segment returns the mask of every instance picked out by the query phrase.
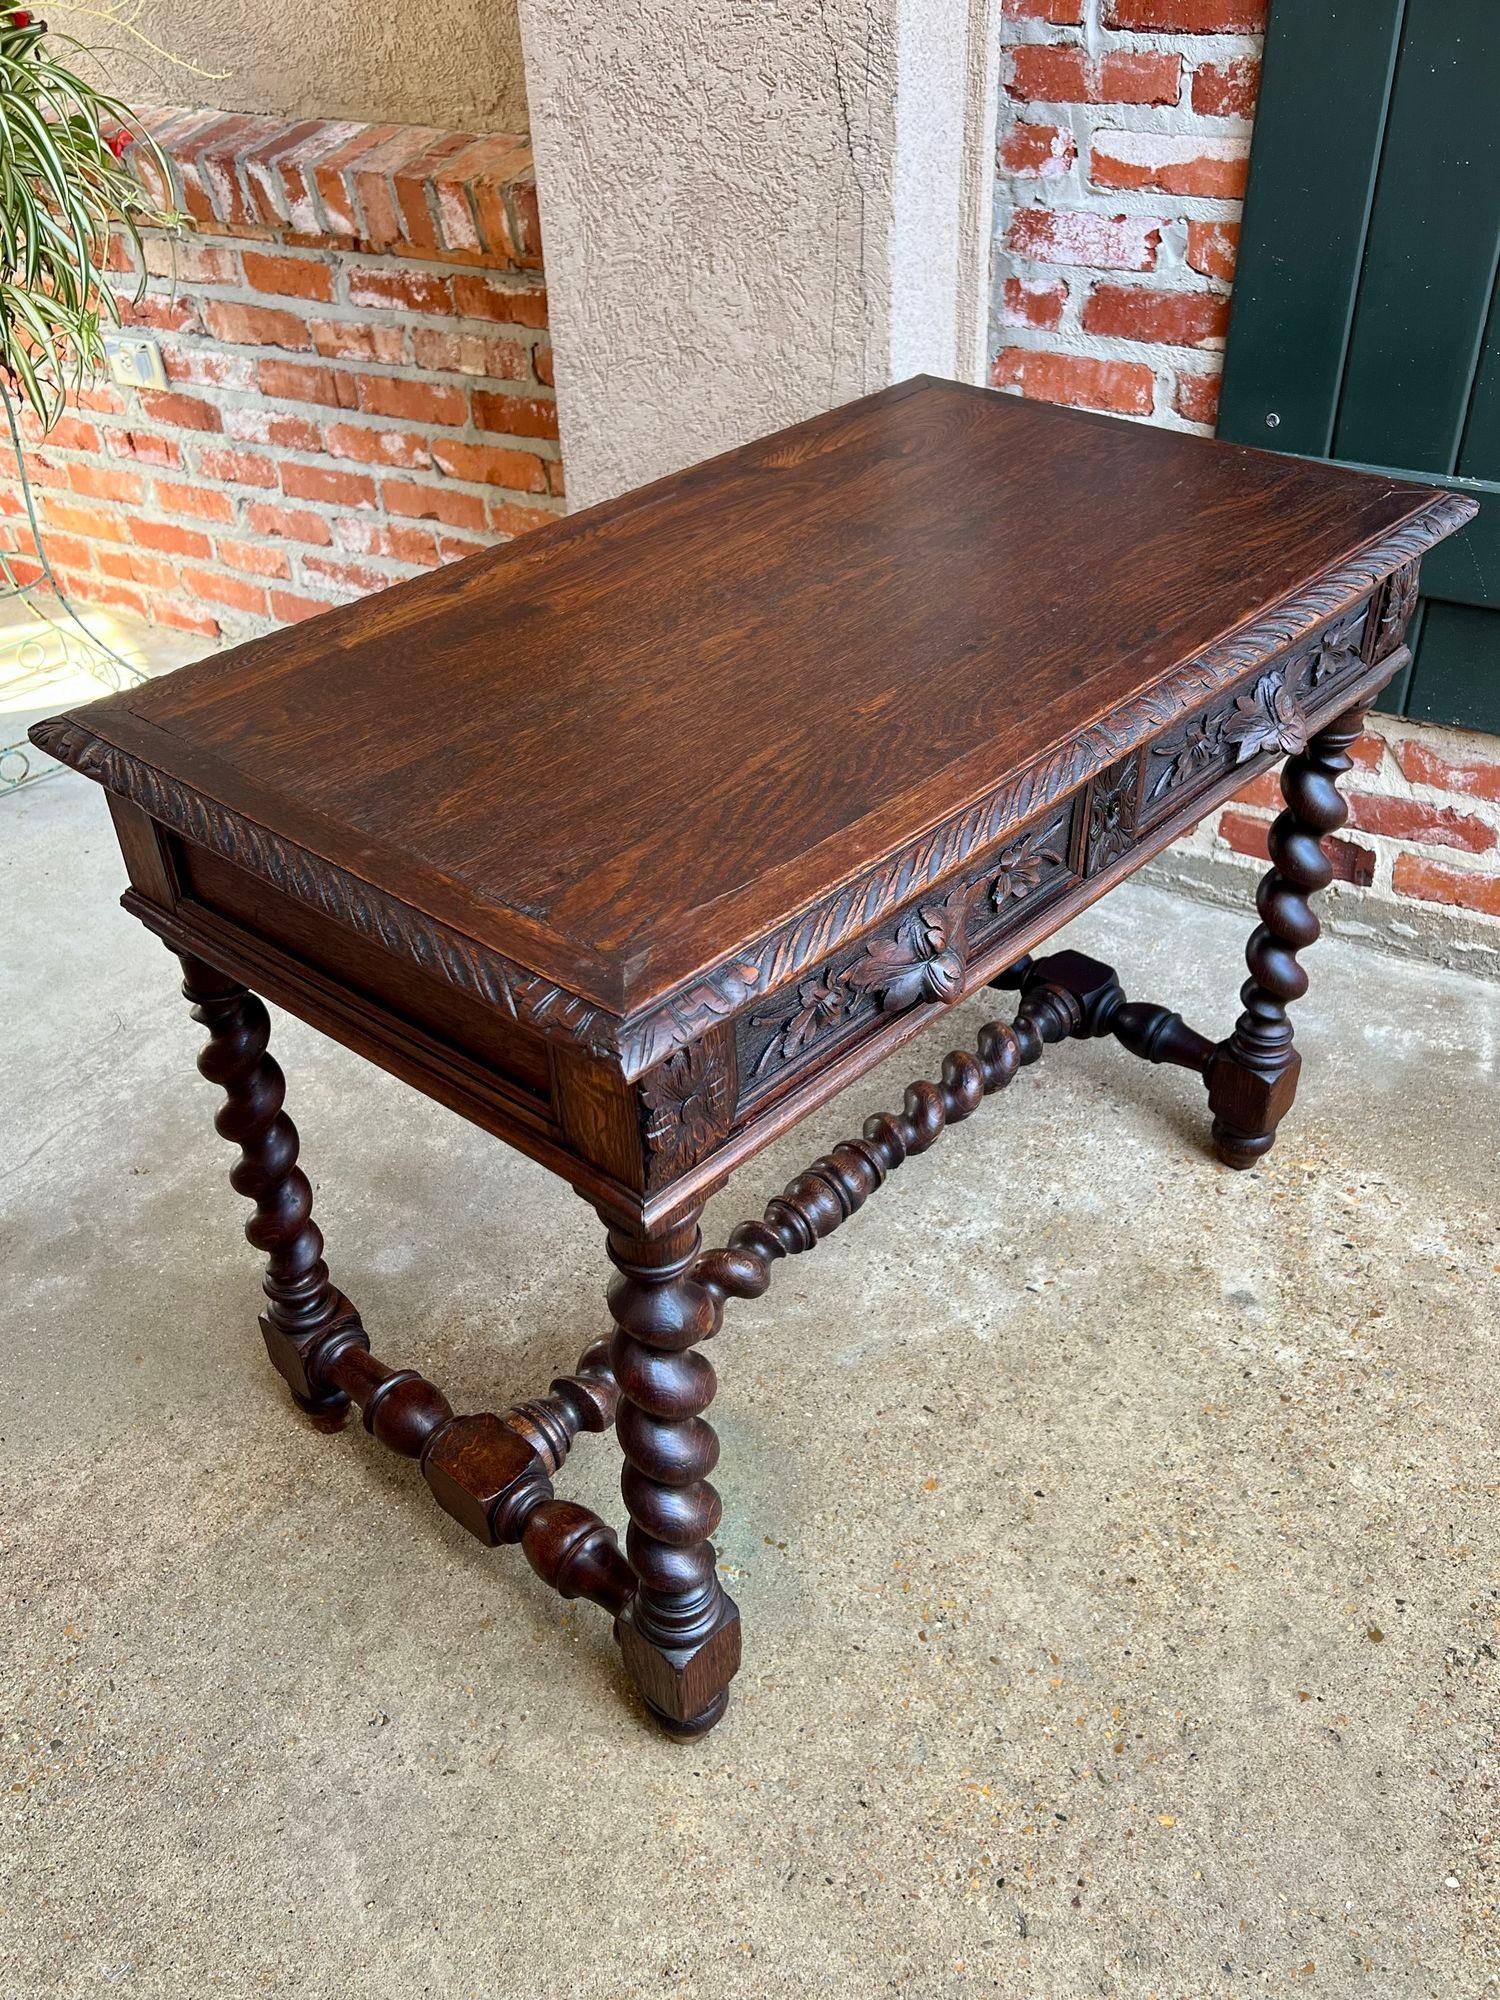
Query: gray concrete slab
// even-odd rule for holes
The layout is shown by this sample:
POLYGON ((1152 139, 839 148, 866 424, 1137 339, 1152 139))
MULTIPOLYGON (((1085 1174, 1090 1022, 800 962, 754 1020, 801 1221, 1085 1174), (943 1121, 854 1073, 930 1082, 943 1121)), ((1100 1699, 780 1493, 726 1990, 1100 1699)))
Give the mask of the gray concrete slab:
MULTIPOLYGON (((1199 1086, 1095 1044, 1054 1052, 732 1320, 719 1343, 723 1568, 746 1616, 746 1663, 725 1725, 696 1747, 666 1743, 625 1697, 603 1616, 551 1598, 513 1551, 481 1551, 358 1429, 328 1440, 296 1419, 259 1349, 256 1275, 170 959, 114 906, 121 877, 101 798, 70 776, 4 802, 3 1460, 5 1863, 0 1895, 0 1995, 422 1996, 1101 1995, 1478 1995, 1495 1983, 1496 1367, 1499 994, 1493 986, 1329 940, 1312 955, 1303 1099, 1262 1171, 1234 1177, 1206 1158, 1199 1086)), ((538 1388, 601 1324, 602 1255, 590 1213, 536 1167, 280 1017, 277 1035, 335 1269, 388 1357, 422 1365, 466 1408, 538 1388)), ((1247 919, 1136 886, 1073 926, 1072 938, 1215 1034, 1232 1020, 1247 919)), ((978 1027, 985 996, 747 1170, 709 1216, 718 1233, 978 1027)), ((613 1441, 583 1440, 566 1488, 618 1517, 613 1441)))

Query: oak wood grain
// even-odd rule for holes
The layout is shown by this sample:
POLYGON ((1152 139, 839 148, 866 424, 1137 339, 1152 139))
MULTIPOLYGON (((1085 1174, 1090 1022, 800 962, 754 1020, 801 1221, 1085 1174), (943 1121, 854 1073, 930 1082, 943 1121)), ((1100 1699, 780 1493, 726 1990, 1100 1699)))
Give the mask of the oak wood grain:
POLYGON ((1411 486, 919 378, 469 560, 89 708, 87 727, 151 769, 614 1014, 636 1012, 843 884, 1051 746, 1065 743, 1368 544, 1431 511, 1434 495, 1411 486))

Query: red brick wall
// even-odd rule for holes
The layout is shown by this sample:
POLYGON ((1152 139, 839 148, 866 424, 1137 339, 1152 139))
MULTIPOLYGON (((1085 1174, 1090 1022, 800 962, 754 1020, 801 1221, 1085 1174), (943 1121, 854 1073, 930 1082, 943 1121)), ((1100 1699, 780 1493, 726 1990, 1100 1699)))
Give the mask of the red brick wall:
MULTIPOLYGON (((243 637, 312 613, 554 518, 564 504, 534 182, 527 140, 410 128, 164 111, 150 119, 174 166, 173 199, 197 225, 179 242, 147 241, 148 292, 125 320, 160 341, 168 387, 124 392, 102 379, 44 441, 32 436, 27 453, 51 561, 75 598, 214 636, 243 637)), ((10 548, 26 547, 14 484, 0 490, 0 527, 10 548)))
MULTIPOLYGON (((1370 925, 1417 951, 1461 937, 1455 961, 1500 976, 1500 738, 1375 715, 1355 752, 1356 767, 1342 787, 1350 809, 1349 824, 1330 845, 1338 876, 1360 888, 1345 914, 1352 925, 1370 925)), ((1263 777, 1171 851, 1167 870, 1190 880, 1228 859, 1248 869, 1265 865, 1268 826, 1282 805, 1275 777, 1263 777)))
POLYGON ((1256 89, 1266 0, 1003 0, 1002 107, 999 137, 992 381, 1024 395, 1205 431, 1213 425, 1256 89))
MULTIPOLYGON (((1267 0, 1003 0, 1002 102, 999 131, 991 380, 1006 391, 1208 434, 1214 424, 1252 129, 1267 0)), ((1435 936, 1462 937, 1465 962, 1500 972, 1500 742, 1487 736, 1378 718, 1349 783, 1352 822, 1334 852, 1342 876, 1362 887, 1346 918, 1431 949, 1435 936)), ((1273 781, 1260 781, 1171 852, 1166 868, 1206 887, 1264 863, 1266 835, 1280 800, 1273 781)), ((1334 125, 1318 141, 1336 143, 1334 125)))

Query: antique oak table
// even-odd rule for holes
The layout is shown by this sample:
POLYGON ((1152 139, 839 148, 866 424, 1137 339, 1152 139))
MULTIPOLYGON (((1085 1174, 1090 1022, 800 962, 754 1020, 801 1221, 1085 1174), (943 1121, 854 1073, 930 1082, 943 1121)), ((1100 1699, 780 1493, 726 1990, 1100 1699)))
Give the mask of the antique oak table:
POLYGON ((519 1542, 540 1577, 609 1611, 630 1677, 669 1732, 692 1737, 719 1720, 740 1658, 739 1613, 716 1574, 712 1339, 727 1299, 760 1296, 780 1259, 811 1247, 1052 1042, 1109 1034, 1134 1054, 1202 1075, 1219 1159, 1244 1168, 1269 1149, 1299 1075, 1286 1008, 1307 985, 1297 954, 1319 934, 1308 897, 1331 877, 1320 839, 1345 818, 1336 788, 1371 697, 1402 667, 1421 554, 1474 511, 1467 499, 918 378, 509 544, 35 728, 37 745, 104 785, 131 883, 123 902, 182 959, 185 993, 209 1037, 198 1067, 226 1093, 216 1129, 242 1149, 230 1178, 256 1206, 246 1234, 266 1255, 265 1345, 300 1407, 331 1428, 359 1403, 367 1431, 419 1465, 438 1502, 484 1543, 519 1542), (542 1163, 596 1207, 607 1231, 614 1330, 542 1395, 499 1414, 458 1414, 421 1374, 375 1360, 353 1303, 331 1284, 260 993, 542 1163), (1027 956, 1056 928, 1284 754, 1283 791, 1237 1025, 1215 1044, 1163 1007, 1125 999, 1112 970, 1073 951, 1027 956), (984 984, 1018 993, 1017 1012, 798 1177, 721 1248, 703 1249, 697 1223, 704 1200, 769 1141, 984 984), (614 1426, 621 1441, 627 1540, 551 1485, 578 1431, 614 1426))

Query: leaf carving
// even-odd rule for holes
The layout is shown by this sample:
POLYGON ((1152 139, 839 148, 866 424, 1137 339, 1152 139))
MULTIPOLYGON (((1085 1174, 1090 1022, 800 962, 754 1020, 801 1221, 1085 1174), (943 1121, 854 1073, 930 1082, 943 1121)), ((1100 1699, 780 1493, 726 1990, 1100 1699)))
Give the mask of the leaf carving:
POLYGON ((1334 628, 1326 634, 1312 654, 1309 671, 1310 686, 1319 687, 1331 679, 1341 676, 1359 663, 1360 653, 1357 638, 1351 636, 1347 629, 1334 628))
POLYGON ((1305 749, 1307 741, 1306 717, 1286 682, 1284 671, 1278 670, 1263 677, 1249 693, 1240 695, 1222 725, 1223 742, 1236 748, 1235 764, 1242 764, 1263 751, 1276 750, 1293 755, 1305 749))
POLYGON ((1188 783, 1201 772, 1212 767, 1222 754, 1221 717, 1201 717, 1191 724, 1180 743, 1173 745, 1152 745, 1152 755, 1170 759, 1152 790, 1152 798, 1159 798, 1167 791, 1188 783))
POLYGON ((1063 821, 1058 821, 1046 829, 1037 829, 1002 850, 999 860, 999 872, 991 886, 991 900, 997 910, 1007 902, 1023 900, 1039 886, 1046 865, 1061 865, 1063 857, 1058 847, 1044 843, 1061 842, 1063 835, 1063 821))
POLYGON ((775 1026, 778 1031, 770 1040, 756 1065, 756 1075, 761 1074, 776 1060, 786 1062, 793 1059, 825 1030, 840 1024, 853 1009, 854 996, 837 977, 824 972, 802 982, 797 989, 797 1007, 788 1019, 777 1015, 753 1017, 753 1026, 775 1026))
POLYGON ((942 902, 925 905, 902 921, 894 938, 873 940, 843 976, 845 983, 857 991, 876 995, 883 1012, 896 1012, 925 998, 950 1001, 962 990, 968 910, 978 884, 957 887, 942 902))

